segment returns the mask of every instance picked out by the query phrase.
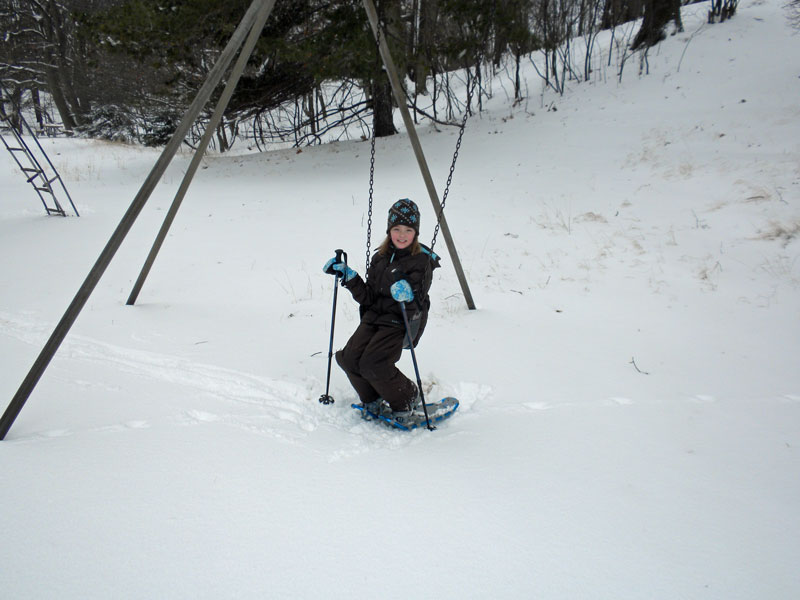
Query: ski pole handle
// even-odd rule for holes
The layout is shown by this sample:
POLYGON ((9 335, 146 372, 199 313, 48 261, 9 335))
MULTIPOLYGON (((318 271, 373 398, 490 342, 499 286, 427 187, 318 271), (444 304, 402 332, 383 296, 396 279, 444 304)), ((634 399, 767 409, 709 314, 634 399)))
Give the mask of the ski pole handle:
POLYGON ((344 275, 340 272, 333 269, 333 264, 335 264, 342 262, 347 265, 347 253, 340 249, 335 249, 335 259, 334 263, 329 267, 326 273, 340 277, 344 275), (342 257, 345 259, 342 261, 342 257))

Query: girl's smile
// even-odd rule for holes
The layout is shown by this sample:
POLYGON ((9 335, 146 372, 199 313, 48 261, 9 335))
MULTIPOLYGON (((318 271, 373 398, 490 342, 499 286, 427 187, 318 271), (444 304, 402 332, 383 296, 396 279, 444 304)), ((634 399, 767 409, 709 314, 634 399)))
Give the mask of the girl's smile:
POLYGON ((412 244, 414 240, 416 232, 413 228, 403 225, 398 225, 391 228, 389 233, 390 233, 392 243, 396 249, 401 250, 406 248, 412 244))

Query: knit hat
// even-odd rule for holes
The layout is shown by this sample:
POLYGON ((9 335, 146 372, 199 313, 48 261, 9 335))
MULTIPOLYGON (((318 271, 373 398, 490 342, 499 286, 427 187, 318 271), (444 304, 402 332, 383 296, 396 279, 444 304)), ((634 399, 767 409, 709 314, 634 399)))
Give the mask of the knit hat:
POLYGON ((389 211, 387 229, 387 234, 392 227, 399 225, 407 226, 415 230, 416 234, 419 235, 420 213, 416 204, 409 199, 405 198, 399 200, 393 204, 389 211))

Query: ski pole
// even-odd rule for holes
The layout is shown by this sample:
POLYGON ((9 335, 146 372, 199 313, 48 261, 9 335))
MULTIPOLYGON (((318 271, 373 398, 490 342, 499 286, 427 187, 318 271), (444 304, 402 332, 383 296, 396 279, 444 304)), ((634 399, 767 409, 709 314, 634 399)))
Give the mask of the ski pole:
POLYGON ((431 425, 424 396, 423 388, 414 350, 413 340, 411 337, 410 327, 404 302, 399 302, 406 330, 406 334, 416 376, 420 396, 426 420, 426 425, 428 430, 432 431, 436 429, 436 427, 431 425))
MULTIPOLYGON (((340 272, 333 269, 333 264, 325 273, 336 275, 335 276, 330 335, 325 394, 320 396, 319 402, 326 405, 333 404, 335 400, 329 393, 330 380, 333 351, 336 308, 339 283, 339 279, 343 276, 340 272)), ((341 262, 344 256, 345 272, 347 267, 347 254, 341 249, 335 250, 336 259, 334 264, 341 262)))

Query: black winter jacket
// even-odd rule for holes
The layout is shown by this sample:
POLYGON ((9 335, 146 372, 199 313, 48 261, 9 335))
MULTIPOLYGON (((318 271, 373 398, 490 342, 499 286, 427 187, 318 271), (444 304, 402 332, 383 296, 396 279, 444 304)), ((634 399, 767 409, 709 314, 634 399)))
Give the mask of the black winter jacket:
POLYGON ((388 254, 384 255, 376 251, 372 258, 367 274, 367 283, 359 275, 344 284, 360 305, 361 323, 404 328, 401 309, 398 302, 392 298, 390 288, 399 279, 408 280, 414 294, 414 300, 406 304, 406 310, 412 331, 415 347, 425 327, 430 304, 428 293, 432 282, 432 271, 440 266, 440 258, 432 250, 421 244, 422 252, 412 256, 409 249, 395 250, 388 254))

